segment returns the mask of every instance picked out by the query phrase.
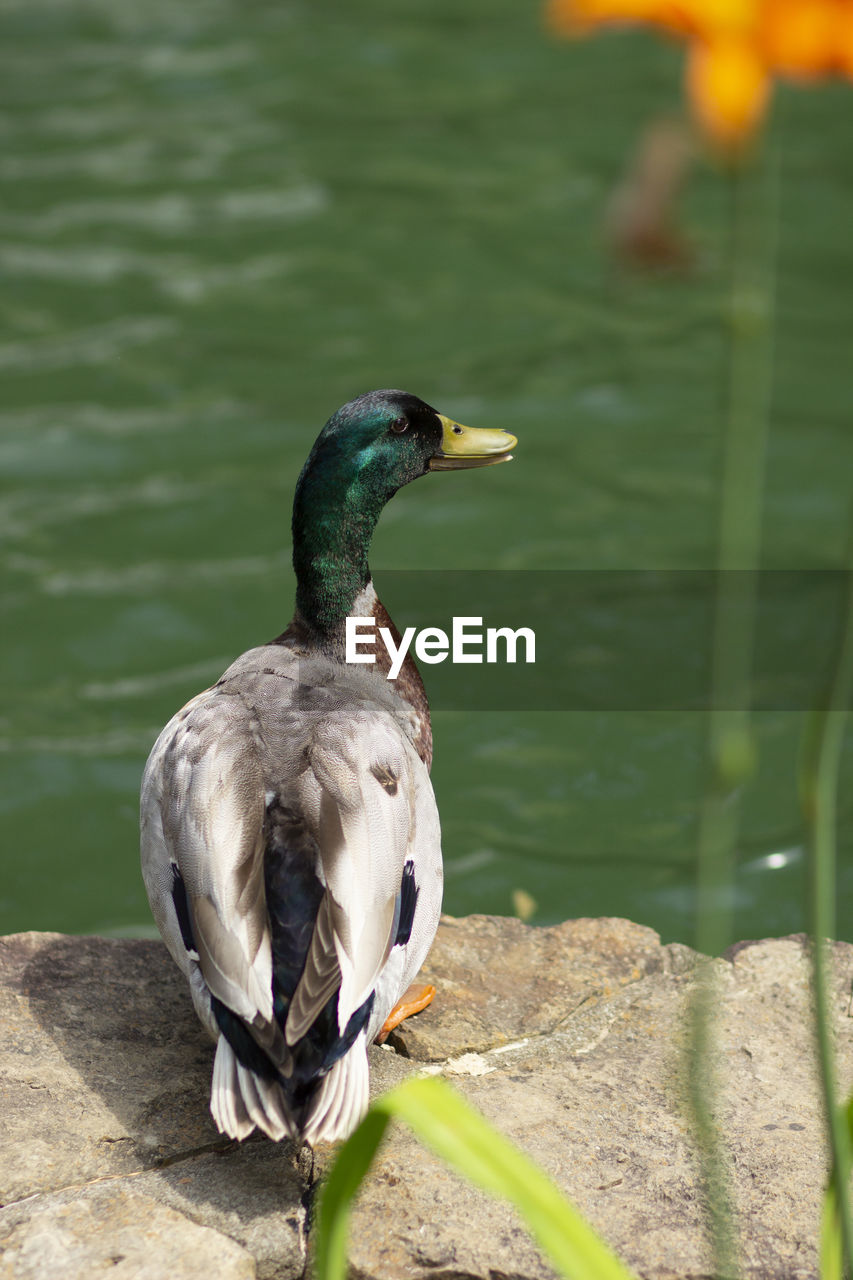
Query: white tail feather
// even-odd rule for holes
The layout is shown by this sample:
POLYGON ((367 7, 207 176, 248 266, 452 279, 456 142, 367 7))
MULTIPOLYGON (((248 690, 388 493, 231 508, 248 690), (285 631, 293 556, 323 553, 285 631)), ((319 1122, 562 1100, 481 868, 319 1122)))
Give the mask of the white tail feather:
POLYGON ((284 1108, 280 1085, 275 1081, 265 1081, 238 1062, 238 1077, 242 1098, 247 1112, 253 1123, 275 1141, 291 1136, 293 1130, 284 1108))
MULTIPOLYGON (((210 1107, 211 1113, 219 1131, 237 1140, 243 1140, 257 1127, 274 1141, 297 1136, 296 1127, 288 1114, 281 1089, 277 1081, 266 1081, 239 1063, 225 1036, 220 1036, 214 1063, 210 1107)), ((362 1031, 346 1055, 333 1066, 320 1083, 302 1137, 313 1145, 320 1141, 333 1142, 347 1137, 361 1119, 369 1104, 369 1074, 365 1031, 362 1031)))
POLYGON ((313 1145, 320 1141, 332 1142, 346 1137, 361 1119, 369 1104, 369 1075, 365 1032, 361 1031, 346 1055, 334 1065, 324 1078, 316 1095, 310 1116, 304 1130, 304 1139, 313 1145))
POLYGON ((225 1036, 220 1036, 214 1063, 210 1109, 218 1130, 237 1140, 243 1140, 257 1127, 275 1141, 294 1135, 294 1127, 287 1113, 280 1087, 277 1082, 264 1080, 239 1062, 225 1036))
POLYGON ((223 1035, 219 1037, 214 1064, 210 1106, 211 1113, 219 1131, 241 1141, 250 1134, 255 1126, 244 1105, 239 1084, 237 1060, 230 1045, 223 1035))

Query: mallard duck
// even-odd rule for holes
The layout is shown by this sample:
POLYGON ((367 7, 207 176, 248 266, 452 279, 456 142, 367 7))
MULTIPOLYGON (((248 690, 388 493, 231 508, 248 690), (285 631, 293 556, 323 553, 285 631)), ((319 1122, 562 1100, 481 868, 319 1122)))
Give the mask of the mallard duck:
POLYGON ((443 887, 439 818, 429 776, 432 742, 427 696, 411 655, 394 681, 380 644, 374 665, 346 663, 346 617, 368 617, 393 628, 372 584, 367 551, 381 510, 400 487, 432 470, 478 467, 506 461, 517 440, 504 431, 464 428, 411 394, 387 389, 360 396, 339 409, 324 426, 297 481, 293 513, 293 560, 297 582, 295 616, 281 636, 238 657, 215 685, 196 696, 164 727, 147 760, 141 791, 141 860, 150 905, 166 946, 188 981, 197 1015, 216 1043, 210 1109, 220 1132, 241 1140, 257 1127, 274 1140, 291 1137, 312 1143, 342 1139, 356 1126, 368 1104, 368 1046, 394 1019, 394 1011, 425 958, 437 928, 443 887))

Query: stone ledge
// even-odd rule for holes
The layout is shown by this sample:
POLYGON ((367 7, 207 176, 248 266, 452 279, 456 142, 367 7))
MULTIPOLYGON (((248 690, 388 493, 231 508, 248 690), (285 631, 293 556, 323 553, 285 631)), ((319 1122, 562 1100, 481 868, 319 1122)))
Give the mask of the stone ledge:
MULTIPOLYGON (((22 933, 0 940, 0 1278, 74 1280, 108 1271, 116 1280, 252 1276, 291 1280, 305 1273, 307 1176, 322 1172, 333 1152, 320 1148, 313 1164, 292 1147, 258 1138, 236 1145, 218 1135, 207 1112, 212 1049, 196 1020, 182 979, 160 943, 22 933)), ((371 1049, 374 1093, 421 1069, 440 1073, 541 1164, 631 1267, 653 1279, 709 1276, 697 1173, 684 1115, 685 1073, 689 1068, 683 1016, 698 957, 686 947, 662 946, 653 931, 623 920, 575 920, 544 930, 501 917, 444 918, 424 974, 440 988, 434 1005, 396 1034, 393 1046, 371 1049)), ((741 943, 719 962, 722 1087, 717 1109, 732 1161, 742 1240, 742 1270, 748 1277, 817 1277, 817 1235, 826 1160, 812 1046, 810 984, 803 938, 741 943)), ((365 1280, 510 1276, 540 1280, 552 1274, 509 1209, 469 1188, 435 1160, 403 1129, 395 1129, 362 1191, 353 1221, 352 1270, 365 1280)), ((853 1080, 853 1020, 849 1016, 853 946, 835 944, 839 1074, 846 1090, 853 1080)))

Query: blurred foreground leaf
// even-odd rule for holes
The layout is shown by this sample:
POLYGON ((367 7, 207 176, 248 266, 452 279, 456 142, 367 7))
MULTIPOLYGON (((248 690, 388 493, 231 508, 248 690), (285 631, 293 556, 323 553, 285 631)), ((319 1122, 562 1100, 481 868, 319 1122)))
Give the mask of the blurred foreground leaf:
POLYGON ((316 1273, 318 1280, 346 1280, 350 1203, 366 1175, 392 1118, 403 1119, 425 1145, 478 1187, 515 1205, 536 1241, 558 1270, 573 1280, 633 1280, 632 1274, 598 1237, 576 1209, 526 1155, 506 1139, 440 1079, 411 1079, 377 1099, 356 1131, 341 1148, 321 1194, 316 1234, 316 1273))
MULTIPOLYGON (((843 1258, 843 1236, 838 1197, 836 1173, 834 1167, 830 1174, 823 1204, 820 1249, 820 1280, 841 1280, 844 1273, 843 1258)), ((850 1143, 853 1147, 853 1096, 842 1110, 842 1115, 845 1120, 850 1143)))
POLYGON ((845 1108, 836 1105, 835 1031, 831 939, 836 938, 838 791, 847 717, 853 688, 853 575, 848 574, 847 601, 837 640, 838 652, 823 706, 812 714, 804 739, 800 773, 800 794, 808 836, 811 900, 812 969, 818 1058, 832 1163, 824 1205, 821 1233, 821 1272, 824 1277, 853 1276, 853 1214, 848 1193, 851 1162, 851 1101, 845 1108))

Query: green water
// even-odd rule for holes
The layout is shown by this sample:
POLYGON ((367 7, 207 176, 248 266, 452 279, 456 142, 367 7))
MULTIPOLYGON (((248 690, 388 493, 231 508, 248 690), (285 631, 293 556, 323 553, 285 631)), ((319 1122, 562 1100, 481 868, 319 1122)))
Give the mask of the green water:
MULTIPOLYGON (((369 0, 355 4, 30 0, 0 8, 0 541, 4 574, 0 929, 142 932, 151 926, 137 867, 137 791, 145 755, 164 720, 242 650, 277 633, 290 616, 289 509, 294 481, 317 430, 337 405, 371 386, 405 386, 464 422, 508 428, 521 438, 515 463, 486 472, 430 477, 401 494, 383 516, 371 559, 381 591, 381 568, 702 568, 713 563, 719 424, 724 381, 725 189, 718 173, 700 163, 683 201, 683 221, 696 252, 689 272, 624 277, 602 251, 602 215, 643 122, 679 103, 679 51, 643 35, 620 35, 575 46, 548 41, 536 6, 497 0, 369 0)), ((509 912, 518 887, 536 899, 538 923, 581 914, 623 914, 689 941, 702 719, 682 712, 438 713, 434 778, 443 819, 448 910, 509 912)), ((778 337, 765 526, 765 562, 772 567, 837 567, 842 561, 853 467, 849 380, 853 326, 853 96, 847 87, 783 94, 775 127, 782 151, 778 337)), ((804 864, 794 782, 801 715, 764 712, 757 719, 762 769, 745 798, 736 905, 741 937, 804 927, 804 864)), ((847 749, 842 800, 841 934, 853 938, 852 757, 847 749)))

